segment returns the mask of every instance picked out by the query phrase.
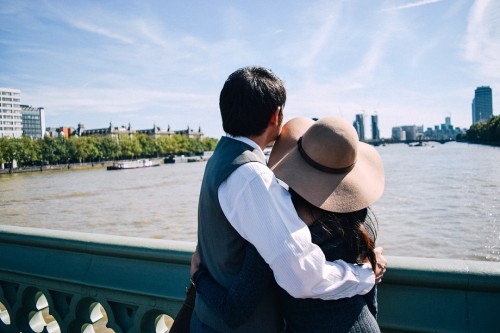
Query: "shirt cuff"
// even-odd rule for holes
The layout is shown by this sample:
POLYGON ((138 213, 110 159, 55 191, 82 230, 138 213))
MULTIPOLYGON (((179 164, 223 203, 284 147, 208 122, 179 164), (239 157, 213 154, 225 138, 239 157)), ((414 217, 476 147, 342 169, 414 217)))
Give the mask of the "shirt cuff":
POLYGON ((364 263, 363 265, 359 266, 358 272, 359 280, 359 290, 358 294, 363 295, 364 295, 371 291, 375 285, 375 275, 372 268, 370 263, 364 263))

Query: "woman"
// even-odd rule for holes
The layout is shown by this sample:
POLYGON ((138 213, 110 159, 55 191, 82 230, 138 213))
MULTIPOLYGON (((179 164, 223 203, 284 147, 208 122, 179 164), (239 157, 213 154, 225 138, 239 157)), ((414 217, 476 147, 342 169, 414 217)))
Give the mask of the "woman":
MULTIPOLYGON (((326 117, 316 122, 299 116, 284 125, 282 133, 276 142, 269 159, 269 165, 277 177, 288 186, 297 214, 310 228, 313 242, 320 246, 328 261, 342 260, 352 263, 370 262, 374 270, 377 264, 375 254, 376 222, 368 207, 381 196, 384 186, 384 176, 381 158, 374 148, 358 140, 358 135, 351 124, 337 117, 326 117)), ((377 304, 375 287, 369 294, 345 299, 324 301, 319 299, 295 299, 281 289, 279 297, 287 332, 380 332, 376 319, 377 304)), ((227 290, 220 286, 203 267, 194 273, 193 280, 199 294, 207 304, 217 310, 230 327, 237 327, 255 307, 273 273, 260 257, 253 246, 248 244, 246 257, 239 274, 239 279, 227 290)))

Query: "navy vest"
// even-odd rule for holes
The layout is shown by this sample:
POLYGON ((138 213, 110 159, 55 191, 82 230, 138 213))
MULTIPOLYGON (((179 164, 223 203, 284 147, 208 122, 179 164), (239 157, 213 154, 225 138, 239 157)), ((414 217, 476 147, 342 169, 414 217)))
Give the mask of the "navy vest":
MULTIPOLYGON (((222 137, 217 146, 212 156, 207 163, 200 192, 198 212, 198 241, 202 263, 209 271, 218 283, 228 288, 240 269, 245 252, 245 248, 247 243, 231 225, 222 211, 218 198, 218 190, 221 183, 229 177, 238 167, 249 162, 259 162, 265 164, 259 155, 253 152, 254 148, 240 141, 226 137, 222 137)), ((273 286, 265 295, 254 312, 243 325, 236 330, 229 329, 222 319, 215 314, 203 301, 200 296, 196 298, 195 312, 204 323, 221 332, 280 332, 282 319, 278 310, 275 284, 269 284, 273 286)))

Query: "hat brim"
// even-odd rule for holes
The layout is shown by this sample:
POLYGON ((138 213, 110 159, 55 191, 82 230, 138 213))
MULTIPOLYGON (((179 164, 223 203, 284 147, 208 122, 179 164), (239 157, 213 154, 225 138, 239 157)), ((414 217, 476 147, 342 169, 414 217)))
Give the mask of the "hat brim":
POLYGON ((381 158, 375 148, 363 142, 358 142, 357 160, 352 170, 343 174, 336 174, 324 172, 316 169, 307 163, 302 157, 296 146, 287 153, 271 168, 276 176, 311 204, 324 210, 341 213, 357 211, 369 206, 381 197, 384 190, 384 170, 381 158))

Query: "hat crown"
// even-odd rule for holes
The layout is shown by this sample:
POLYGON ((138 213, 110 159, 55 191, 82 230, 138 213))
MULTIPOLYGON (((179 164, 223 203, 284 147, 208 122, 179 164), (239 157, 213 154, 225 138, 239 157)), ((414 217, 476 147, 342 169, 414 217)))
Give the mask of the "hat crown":
POLYGON ((358 149, 358 135, 355 129, 349 122, 337 117, 325 117, 315 122, 304 134, 302 140, 302 148, 307 155, 315 162, 326 168, 337 169, 347 168, 351 166, 355 163, 358 149))

